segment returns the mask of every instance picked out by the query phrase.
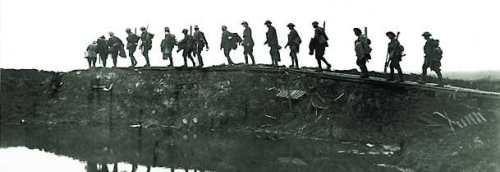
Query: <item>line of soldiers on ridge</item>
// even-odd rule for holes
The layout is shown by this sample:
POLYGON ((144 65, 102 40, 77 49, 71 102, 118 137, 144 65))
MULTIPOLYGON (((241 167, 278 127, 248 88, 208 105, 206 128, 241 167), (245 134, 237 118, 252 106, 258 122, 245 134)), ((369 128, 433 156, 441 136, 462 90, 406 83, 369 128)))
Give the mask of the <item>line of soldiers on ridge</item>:
MULTIPOLYGON (((131 61, 131 67, 135 67, 138 64, 134 54, 138 46, 145 59, 146 63, 144 67, 150 67, 149 52, 152 48, 152 41, 154 34, 148 32, 146 27, 140 27, 141 33, 139 37, 136 32, 132 32, 131 29, 126 29, 127 37, 126 47, 123 42, 110 31, 107 41, 103 35, 87 47, 86 57, 90 68, 95 67, 97 55, 105 68, 108 55, 112 55, 113 67, 116 67, 118 56, 126 58, 125 47, 128 51, 128 55, 131 61)), ((196 25, 194 34, 188 32, 187 28, 182 30, 184 37, 178 42, 174 34, 170 33, 169 27, 165 27, 165 36, 160 45, 164 60, 169 60, 169 67, 173 66, 173 48, 177 46, 177 52, 182 51, 182 56, 184 60, 184 67, 188 67, 188 58, 191 62, 193 67, 197 67, 193 58, 193 56, 198 58, 198 67, 204 67, 202 53, 204 49, 209 50, 207 40, 203 32, 196 25)), ((249 64, 249 57, 251 61, 251 64, 255 64, 253 52, 254 43, 251 29, 246 21, 241 23, 244 29, 242 38, 236 33, 229 32, 226 26, 222 26, 222 35, 220 49, 223 51, 229 65, 235 64, 231 59, 230 52, 238 47, 238 45, 243 46, 244 50, 245 64, 249 64)), ((384 72, 390 67, 390 76, 388 80, 395 80, 394 75, 394 69, 398 72, 398 81, 404 81, 403 74, 400 63, 404 55, 404 48, 398 40, 399 34, 390 31, 385 34, 390 41, 388 47, 384 72)), ((425 80, 428 68, 435 71, 439 79, 442 80, 440 61, 443 53, 439 45, 439 40, 432 39, 430 32, 424 32, 422 35, 426 41, 424 48, 425 58, 422 68, 422 80, 425 80)), ((309 48, 309 54, 315 56, 318 64, 318 72, 323 70, 322 63, 326 64, 326 69, 331 70, 331 65, 324 57, 326 47, 328 47, 328 37, 325 32, 324 23, 322 28, 318 22, 314 21, 312 25, 314 29, 314 37, 310 39, 309 48)), ((354 34, 358 37, 355 41, 354 47, 357 59, 356 63, 359 67, 361 71, 360 78, 369 78, 368 71, 366 64, 371 58, 371 41, 368 37, 366 28, 364 33, 358 28, 353 28, 354 34)), ((279 45, 276 31, 271 21, 267 20, 264 24, 267 26, 266 39, 264 44, 270 47, 270 54, 272 61, 272 66, 277 66, 281 60, 280 55, 281 46, 279 45)), ((287 25, 290 31, 288 35, 288 41, 285 47, 290 49, 290 55, 292 63, 290 68, 299 68, 297 55, 299 51, 302 41, 293 23, 287 25)))

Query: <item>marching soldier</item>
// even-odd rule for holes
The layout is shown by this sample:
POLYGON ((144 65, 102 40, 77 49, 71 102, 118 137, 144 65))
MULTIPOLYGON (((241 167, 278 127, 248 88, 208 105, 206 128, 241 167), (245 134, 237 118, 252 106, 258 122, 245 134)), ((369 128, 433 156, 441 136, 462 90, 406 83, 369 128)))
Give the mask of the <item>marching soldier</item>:
POLYGON ((194 40, 192 36, 188 34, 188 30, 187 29, 183 29, 182 32, 184 34, 184 38, 180 41, 179 40, 177 52, 179 52, 182 50, 183 50, 182 55, 184 59, 184 67, 187 67, 187 59, 188 57, 191 61, 193 65, 194 68, 196 65, 192 56, 192 54, 194 47, 194 40))
POLYGON ((87 53, 86 54, 87 62, 88 60, 89 69, 91 68, 95 68, 97 57, 97 41, 93 41, 92 44, 89 45, 86 50, 87 53))
POLYGON ((134 67, 137 65, 137 61, 135 58, 134 54, 138 45, 138 43, 139 39, 140 39, 138 35, 134 33, 132 33, 130 28, 127 28, 126 31, 127 35, 128 35, 126 39, 127 41, 127 45, 126 47, 128 51, 128 55, 129 55, 131 62, 131 66, 129 67, 134 67))
POLYGON ((405 79, 403 79, 403 74, 402 70, 400 66, 400 61, 402 60, 404 48, 400 43, 397 38, 396 33, 395 35, 394 33, 390 31, 386 33, 386 35, 390 40, 389 44, 388 45, 388 53, 390 64, 389 63, 390 71, 390 77, 386 80, 391 81, 395 80, 394 79, 394 69, 398 70, 399 82, 401 82, 405 79))
POLYGON ((102 36, 100 36, 97 41, 97 51, 99 55, 100 60, 102 61, 103 67, 106 67, 106 63, 108 56, 108 41, 106 39, 104 35, 102 36))
POLYGON ((149 52, 152 48, 152 40, 154 36, 154 34, 148 32, 146 28, 145 27, 141 27, 141 43, 140 48, 142 51, 142 53, 146 61, 146 65, 143 67, 150 67, 149 52))
POLYGON ((353 29, 355 36, 356 34, 357 38, 355 41, 355 50, 356 56, 357 58, 356 63, 359 67, 361 71, 360 77, 363 78, 367 78, 369 77, 368 70, 366 66, 366 64, 371 57, 370 53, 372 49, 370 47, 370 40, 368 39, 366 34, 362 34, 362 33, 361 29, 357 28, 353 29))
POLYGON ((223 33, 222 34, 221 46, 220 49, 224 51, 224 54, 227 59, 229 65, 233 65, 234 64, 230 56, 230 51, 234 48, 233 34, 228 31, 227 30, 227 26, 223 25, 221 28, 223 33))
POLYGON ((314 37, 311 40, 309 46, 309 50, 310 48, 309 54, 312 55, 314 54, 316 59, 318 63, 318 71, 323 71, 321 62, 323 62, 327 65, 327 69, 330 70, 331 66, 324 57, 325 50, 328 45, 328 38, 324 30, 324 28, 319 27, 317 21, 313 21, 312 25, 315 31, 314 37))
POLYGON ((276 29, 272 26, 272 22, 268 20, 264 24, 268 27, 268 31, 266 33, 266 40, 264 44, 265 45, 267 44, 270 48, 270 53, 272 61, 272 65, 274 66, 278 66, 278 62, 282 60, 280 58, 280 54, 279 49, 280 51, 281 47, 278 42, 278 38, 277 36, 276 29))
POLYGON ((441 67, 442 50, 439 45, 439 40, 431 38, 432 34, 428 32, 424 32, 422 35, 426 41, 425 45, 424 46, 424 52, 425 54, 424 59, 424 63, 422 67, 422 79, 420 79, 424 82, 426 80, 427 70, 429 68, 437 74, 439 80, 439 84, 442 85, 442 76, 440 67, 441 67))
POLYGON ((297 53, 299 53, 300 43, 301 45, 301 39, 298 33, 294 28, 296 26, 292 23, 290 23, 286 26, 290 29, 290 33, 288 35, 288 41, 285 47, 285 48, 289 47, 290 49, 290 55, 292 63, 290 67, 292 68, 294 68, 292 67, 299 68, 297 56, 297 53))
POLYGON ((113 63, 113 66, 114 68, 117 67, 117 58, 120 52, 124 45, 122 41, 122 40, 115 36, 113 32, 109 32, 109 34, 110 38, 108 40, 109 52, 111 55, 113 63))
POLYGON ((170 62, 171 63, 167 66, 171 67, 173 66, 173 62, 172 51, 175 45, 177 45, 177 41, 175 35, 171 34, 169 28, 167 27, 165 27, 165 38, 162 40, 161 45, 161 51, 163 55, 163 59, 166 60, 168 59, 170 62))
POLYGON ((209 48, 208 43, 205 36, 203 32, 200 31, 198 25, 195 25, 194 30, 195 28, 195 31, 193 35, 195 45, 194 43, 194 46, 195 56, 197 56, 199 63, 199 67, 203 67, 203 59, 201 55, 201 53, 206 45, 206 49, 208 52, 209 48))
POLYGON ((246 21, 245 21, 241 23, 244 27, 245 28, 243 32, 243 39, 242 43, 244 50, 245 64, 248 64, 248 57, 250 57, 253 65, 255 62, 253 52, 254 42, 252 37, 252 33, 251 29, 246 21))

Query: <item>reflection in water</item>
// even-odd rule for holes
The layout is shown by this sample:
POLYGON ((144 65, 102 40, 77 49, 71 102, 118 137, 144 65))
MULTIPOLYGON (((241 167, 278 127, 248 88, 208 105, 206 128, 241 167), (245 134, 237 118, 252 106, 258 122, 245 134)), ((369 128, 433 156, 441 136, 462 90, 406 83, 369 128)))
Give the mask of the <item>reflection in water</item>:
MULTIPOLYGON (((275 141, 263 140, 251 135, 246 135, 202 133, 195 134, 178 132, 168 129, 161 129, 90 127, 58 126, 3 126, 0 135, 0 172, 11 171, 22 172, 35 171, 38 167, 29 165, 32 169, 13 170, 15 166, 27 161, 9 158, 11 149, 15 149, 16 155, 28 159, 35 154, 44 153, 46 159, 57 165, 65 171, 108 172, 156 172, 163 171, 172 172, 181 171, 198 172, 221 171, 340 171, 350 172, 379 171, 391 171, 376 164, 391 164, 393 155, 359 153, 384 151, 373 146, 369 147, 362 145, 291 139, 286 139, 275 141), (79 164, 70 168, 67 164, 79 164), (62 158, 64 162, 57 159, 62 158)), ((38 160, 29 160, 30 163, 41 162, 38 160)), ((41 164, 37 166, 50 166, 47 164, 41 164)))

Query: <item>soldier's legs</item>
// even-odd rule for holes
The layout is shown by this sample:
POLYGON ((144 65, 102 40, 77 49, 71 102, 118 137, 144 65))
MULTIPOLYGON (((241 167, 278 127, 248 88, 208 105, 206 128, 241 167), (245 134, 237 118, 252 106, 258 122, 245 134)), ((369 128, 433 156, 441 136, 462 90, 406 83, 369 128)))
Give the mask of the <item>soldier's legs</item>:
POLYGON ((203 67, 204 65, 203 61, 203 57, 202 57, 201 53, 203 49, 200 49, 200 47, 197 51, 197 55, 199 66, 199 67, 203 67))
POLYGON ((190 60, 191 60, 192 64, 193 67, 197 66, 196 65, 192 56, 192 51, 189 51, 188 55, 187 55, 190 60))
POLYGON ((400 81, 403 81, 404 79, 404 77, 402 69, 400 65, 400 61, 396 61, 398 62, 395 62, 394 67, 398 72, 398 76, 400 81))
POLYGON ((106 67, 106 63, 108 54, 107 53, 103 53, 98 55, 100 56, 103 66, 104 67, 106 67))
POLYGON ((229 65, 230 65, 234 64, 230 56, 230 53, 231 49, 229 48, 224 48, 223 51, 224 49, 224 54, 227 59, 229 65))
POLYGON ((168 56, 170 63, 168 66, 173 66, 174 62, 173 64, 173 59, 172 54, 171 52, 168 56))
POLYGON ((92 68, 92 61, 91 57, 87 57, 87 61, 88 63, 89 69, 92 68))
POLYGON ((427 69, 430 67, 429 62, 426 58, 424 61, 424 64, 422 66, 422 75, 421 73, 422 78, 420 79, 424 80, 427 74, 427 69))
POLYGON ((252 64, 256 64, 255 63, 253 52, 253 48, 252 47, 248 49, 248 54, 250 57, 252 61, 252 64))
POLYGON ((321 47, 316 49, 315 50, 316 58, 320 60, 319 61, 318 63, 320 64, 319 66, 321 69, 321 61, 325 63, 327 65, 327 69, 330 69, 331 68, 331 64, 329 63, 328 62, 324 57, 325 49, 325 47, 321 47))
POLYGON ((146 63, 145 67, 149 67, 150 66, 149 55, 149 50, 145 49, 142 51, 142 53, 146 61, 146 63))
POLYGON ((136 59, 135 58, 134 54, 136 50, 136 48, 132 48, 128 49, 129 51, 129 56, 131 61, 131 65, 132 67, 136 65, 137 63, 136 59))
POLYGON ((368 77, 368 71, 366 65, 366 60, 363 58, 358 57, 356 61, 356 62, 359 67, 361 71, 361 77, 365 78, 368 77))
POLYGON ((117 67, 117 62, 118 52, 112 52, 111 56, 112 56, 113 67, 117 67))
POLYGON ((92 67, 95 68, 96 66, 97 56, 96 56, 92 58, 92 67))

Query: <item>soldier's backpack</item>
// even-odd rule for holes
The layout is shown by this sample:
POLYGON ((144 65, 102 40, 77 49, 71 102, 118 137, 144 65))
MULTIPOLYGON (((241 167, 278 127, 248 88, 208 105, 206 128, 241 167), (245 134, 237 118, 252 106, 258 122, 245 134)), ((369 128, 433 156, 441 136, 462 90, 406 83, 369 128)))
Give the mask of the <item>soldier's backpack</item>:
POLYGON ((232 33, 231 43, 232 49, 237 49, 238 43, 239 45, 242 41, 242 38, 240 37, 238 33, 232 33))

